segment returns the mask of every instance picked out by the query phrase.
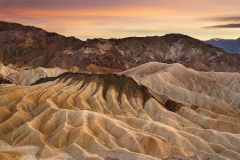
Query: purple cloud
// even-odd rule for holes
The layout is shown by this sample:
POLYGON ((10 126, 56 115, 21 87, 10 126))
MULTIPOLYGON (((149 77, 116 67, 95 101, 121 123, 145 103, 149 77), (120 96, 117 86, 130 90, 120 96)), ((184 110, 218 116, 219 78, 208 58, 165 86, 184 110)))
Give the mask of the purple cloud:
POLYGON ((240 28, 240 23, 236 24, 228 24, 220 25, 208 26, 204 27, 205 29, 218 28, 240 28))
POLYGON ((240 16, 228 16, 226 17, 216 17, 204 18, 201 20, 215 21, 240 21, 240 16))
POLYGON ((66 0, 40 0, 42 1, 36 0, 0 0, 0 8, 36 8, 40 9, 49 8, 55 9, 70 8, 85 8, 106 7, 110 7, 137 6, 143 6, 154 5, 155 3, 159 4, 160 3, 156 0, 147 0, 149 1, 143 0, 134 0, 130 1, 126 0, 66 0))

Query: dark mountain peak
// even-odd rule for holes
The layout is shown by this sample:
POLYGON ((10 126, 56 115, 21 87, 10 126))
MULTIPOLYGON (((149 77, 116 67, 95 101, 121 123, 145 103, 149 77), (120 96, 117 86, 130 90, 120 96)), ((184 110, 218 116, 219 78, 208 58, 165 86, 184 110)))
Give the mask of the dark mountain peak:
POLYGON ((190 36, 178 33, 168 33, 170 34, 166 34, 163 36, 161 37, 168 38, 173 38, 173 37, 177 39, 189 38, 193 38, 191 37, 190 36))
POLYGON ((5 31, 21 31, 19 30, 24 31, 44 31, 43 29, 32 26, 26 26, 18 23, 14 23, 10 22, 0 21, 0 32, 5 31))
POLYGON ((179 41, 180 40, 193 41, 197 40, 198 42, 198 40, 186 35, 177 33, 170 33, 172 34, 167 34, 161 37, 163 39, 165 39, 163 40, 169 44, 171 44, 179 41))
POLYGON ((6 38, 8 38, 12 39, 14 37, 16 41, 19 39, 23 39, 30 38, 33 40, 35 39, 35 40, 39 41, 39 39, 46 39, 51 37, 54 38, 65 38, 74 40, 78 40, 74 37, 66 37, 62 35, 60 35, 54 32, 48 32, 40 28, 32 26, 26 26, 21 24, 8 22, 0 21, 0 31, 1 35, 4 39, 4 41, 8 41, 15 42, 13 41, 6 38), (9 35, 10 36, 5 36, 5 35, 9 35))
POLYGON ((167 34, 161 37, 165 40, 163 41, 165 41, 170 44, 175 43, 181 40, 182 41, 184 41, 194 43, 202 43, 202 41, 198 39, 196 39, 187 35, 176 33, 170 33, 172 34, 167 34))
MULTIPOLYGON (((203 57, 209 54, 209 55, 213 54, 217 54, 216 52, 226 53, 223 49, 207 44, 203 43, 201 40, 191 37, 187 35, 175 33, 171 33, 173 34, 167 34, 161 37, 165 43, 166 42, 168 45, 173 46, 180 47, 180 45, 183 51, 184 49, 186 53, 193 54, 196 56, 203 56, 203 57), (202 51, 197 54, 192 53, 195 52, 192 50, 200 50, 202 51)), ((196 57, 194 58, 198 58, 200 57, 196 57)))

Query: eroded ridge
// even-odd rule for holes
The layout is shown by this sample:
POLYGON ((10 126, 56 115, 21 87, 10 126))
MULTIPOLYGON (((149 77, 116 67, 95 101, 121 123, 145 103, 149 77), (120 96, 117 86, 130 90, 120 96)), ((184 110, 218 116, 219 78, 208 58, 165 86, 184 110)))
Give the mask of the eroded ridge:
POLYGON ((203 108, 199 106, 188 105, 172 99, 167 103, 163 104, 160 96, 153 96, 146 87, 140 85, 131 78, 112 74, 82 74, 65 73, 55 78, 48 78, 42 79, 32 86, 19 86, 7 84, 2 84, 0 88, 0 140, 2 140, 0 150, 0 156, 15 156, 16 159, 22 156, 39 158, 88 159, 164 159, 172 157, 191 159, 240 159, 240 138, 239 134, 240 130, 240 114, 232 108, 221 106, 228 112, 224 113, 215 108, 203 108), (31 155, 27 154, 26 150, 32 150, 31 155))

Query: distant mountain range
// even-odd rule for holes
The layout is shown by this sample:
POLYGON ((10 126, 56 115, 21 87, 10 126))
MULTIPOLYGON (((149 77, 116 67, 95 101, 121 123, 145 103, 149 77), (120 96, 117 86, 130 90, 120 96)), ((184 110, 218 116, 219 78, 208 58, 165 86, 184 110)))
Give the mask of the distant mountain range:
POLYGON ((210 44, 217 47, 224 49, 226 52, 235 54, 237 54, 235 53, 240 54, 240 38, 233 40, 235 39, 223 39, 216 38, 212 39, 205 41, 205 43, 210 44))
POLYGON ((233 55, 229 54, 222 49, 213 46, 205 43, 200 40, 184 35, 178 34, 168 34, 164 36, 144 37, 132 37, 120 39, 90 39, 86 41, 83 41, 73 37, 67 37, 54 33, 50 33, 42 29, 34 27, 21 25, 16 23, 0 22, 0 60, 4 65, 13 69, 32 69, 40 67, 49 68, 59 67, 59 68, 73 71, 108 72, 117 72, 132 68, 148 62, 177 63, 183 64, 186 67, 192 68, 199 71, 217 71, 240 72, 240 55, 233 55))

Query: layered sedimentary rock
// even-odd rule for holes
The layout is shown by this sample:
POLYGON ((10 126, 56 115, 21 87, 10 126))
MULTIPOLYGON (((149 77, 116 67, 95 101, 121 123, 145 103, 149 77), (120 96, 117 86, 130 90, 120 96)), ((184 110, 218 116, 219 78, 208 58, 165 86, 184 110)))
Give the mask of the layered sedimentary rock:
MULTIPOLYGON (((7 82, 19 85, 30 85, 42 78, 49 77, 56 77, 65 72, 67 72, 67 70, 61 69, 57 67, 55 68, 45 68, 41 67, 34 69, 25 70, 20 68, 18 70, 14 70, 0 63, 0 73, 1 81, 2 83, 7 82)), ((94 70, 95 68, 97 73, 97 68, 100 72, 101 71, 101 67, 99 70, 98 67, 93 67, 89 69, 91 69, 94 70)), ((77 72, 78 70, 71 69, 72 72, 77 72)), ((111 71, 110 69, 109 73, 111 71)), ((90 70, 89 71, 90 73, 90 70)))
MULTIPOLYGON (((188 88, 186 84, 184 91, 189 92, 189 97, 195 98, 196 101, 181 99, 180 95, 174 96, 168 95, 163 91, 155 92, 154 87, 146 83, 146 87, 142 85, 144 77, 157 75, 156 71, 160 71, 167 66, 160 64, 158 68, 152 64, 148 64, 148 67, 152 67, 151 71, 147 70, 145 65, 125 73, 130 75, 136 79, 143 77, 137 82, 130 78, 123 75, 107 74, 81 74, 65 73, 56 78, 45 78, 38 81, 32 86, 18 86, 10 84, 4 84, 0 85, 0 116, 1 120, 0 129, 0 137, 1 143, 0 152, 0 156, 14 157, 16 159, 22 157, 29 158, 61 158, 66 159, 70 158, 79 159, 144 159, 148 160, 153 159, 172 159, 176 158, 189 159, 240 159, 240 124, 240 113, 237 107, 237 102, 231 104, 227 99, 218 102, 217 98, 221 95, 210 94, 207 89, 202 90, 207 94, 202 93, 206 98, 200 99, 199 94, 193 95, 193 91, 200 92, 196 87, 188 88), (138 72, 141 67, 143 71, 138 72)), ((168 89, 170 93, 173 88, 168 85, 164 89, 168 89)), ((185 86, 179 82, 173 83, 176 86, 185 86)), ((220 89, 223 94, 227 94, 225 88, 220 89)), ((221 83, 228 88, 228 82, 226 81, 221 83)), ((160 79, 154 79, 157 87, 160 79)), ((184 72, 185 73, 187 69, 180 67, 184 72)), ((211 76, 201 75, 207 78, 211 76)), ((218 76, 213 74, 212 77, 218 76)), ((236 86, 234 91, 237 92, 236 86)))
POLYGON ((34 83, 40 79, 42 78, 49 77, 56 77, 63 73, 67 71, 68 70, 63 70, 59 68, 43 68, 41 67, 39 68, 27 70, 22 70, 18 72, 13 73, 7 76, 7 79, 13 83, 19 85, 30 85, 34 83))
POLYGON ((0 74, 2 77, 6 77, 11 74, 17 72, 17 71, 10 68, 6 66, 4 66, 0 61, 0 74))
POLYGON ((213 106, 219 107, 224 106, 235 107, 240 108, 240 73, 216 72, 201 72, 193 70, 194 69, 187 68, 180 64, 168 64, 162 63, 152 62, 143 65, 123 72, 118 74, 124 74, 129 76, 133 78, 141 84, 146 86, 151 89, 154 93, 176 100, 198 106, 202 107, 213 106))

